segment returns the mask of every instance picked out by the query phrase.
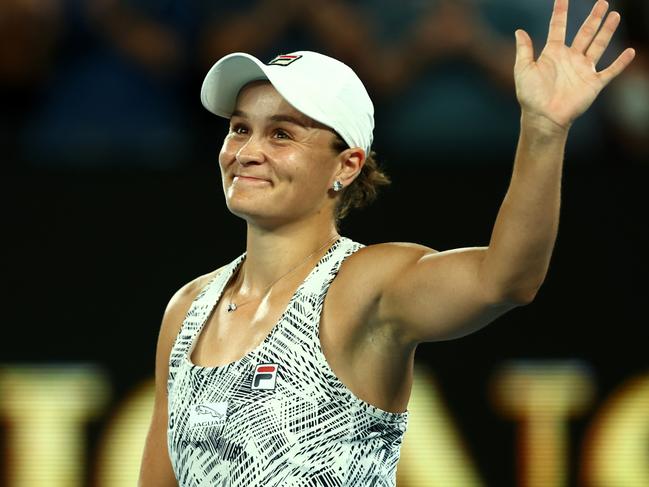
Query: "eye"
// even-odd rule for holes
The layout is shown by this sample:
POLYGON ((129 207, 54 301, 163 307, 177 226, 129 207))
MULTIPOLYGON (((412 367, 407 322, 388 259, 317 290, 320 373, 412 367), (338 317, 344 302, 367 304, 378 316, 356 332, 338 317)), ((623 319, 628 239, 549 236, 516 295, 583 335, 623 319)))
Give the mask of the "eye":
POLYGON ((281 139, 290 139, 290 138, 289 134, 285 131, 281 129, 276 129, 274 133, 275 137, 281 139))
POLYGON ((231 132, 237 134, 243 134, 247 133, 248 129, 243 124, 237 123, 239 124, 234 124, 231 129, 231 132))

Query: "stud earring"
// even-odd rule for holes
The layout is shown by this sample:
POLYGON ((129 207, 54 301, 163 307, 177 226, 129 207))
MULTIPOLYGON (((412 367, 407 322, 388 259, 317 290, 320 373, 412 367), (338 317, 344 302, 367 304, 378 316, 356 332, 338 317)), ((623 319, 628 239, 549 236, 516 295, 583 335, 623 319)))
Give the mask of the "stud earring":
POLYGON ((343 185, 340 181, 336 180, 333 184, 333 190, 336 192, 338 192, 342 190, 343 189, 343 185))

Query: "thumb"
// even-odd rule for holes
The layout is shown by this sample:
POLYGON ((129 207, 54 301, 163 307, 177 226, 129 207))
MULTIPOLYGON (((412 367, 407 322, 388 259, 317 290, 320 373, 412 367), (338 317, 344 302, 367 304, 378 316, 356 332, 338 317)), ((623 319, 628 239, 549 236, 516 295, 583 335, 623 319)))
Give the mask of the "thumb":
POLYGON ((521 68, 526 66, 534 61, 534 52, 532 40, 527 32, 521 29, 515 30, 516 44, 516 64, 515 68, 521 68))

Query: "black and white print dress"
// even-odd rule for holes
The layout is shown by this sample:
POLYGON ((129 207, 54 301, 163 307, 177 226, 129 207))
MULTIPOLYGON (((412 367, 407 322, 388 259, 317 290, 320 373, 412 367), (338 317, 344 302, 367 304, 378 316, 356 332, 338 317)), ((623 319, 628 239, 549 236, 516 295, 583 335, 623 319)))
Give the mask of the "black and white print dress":
POLYGON ((204 367, 193 364, 190 358, 195 341, 226 285, 245 257, 245 253, 234 260, 202 290, 191 305, 170 353, 168 384, 168 447, 173 468, 180 487, 210 486, 226 487, 324 487, 343 486, 366 487, 393 487, 396 482, 396 469, 409 412, 396 413, 384 411, 358 398, 337 378, 324 357, 319 338, 319 321, 325 296, 344 259, 364 246, 341 236, 327 251, 293 295, 286 309, 265 340, 239 360, 222 366, 204 367))

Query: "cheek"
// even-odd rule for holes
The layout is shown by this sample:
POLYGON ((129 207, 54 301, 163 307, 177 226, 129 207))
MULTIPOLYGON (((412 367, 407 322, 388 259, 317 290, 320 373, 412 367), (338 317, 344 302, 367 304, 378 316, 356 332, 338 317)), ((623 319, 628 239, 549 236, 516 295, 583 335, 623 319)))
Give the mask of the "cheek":
POLYGON ((296 185, 297 188, 312 188, 318 185, 318 181, 320 176, 315 169, 315 165, 305 157, 284 157, 282 167, 277 169, 284 173, 284 177, 296 185))
POLYGON ((233 148, 231 143, 229 142, 227 138, 226 138, 223 143, 220 149, 219 154, 219 160, 221 160, 227 157, 233 156, 234 154, 233 148))
POLYGON ((324 161, 311 161, 313 162, 297 167, 293 173, 295 181, 301 190, 300 192, 306 193, 311 197, 318 199, 322 197, 326 193, 328 182, 330 175, 324 166, 324 161))
POLYGON ((223 143, 218 155, 218 159, 221 169, 223 169, 231 164, 235 161, 236 149, 234 144, 226 138, 226 139, 223 143))

